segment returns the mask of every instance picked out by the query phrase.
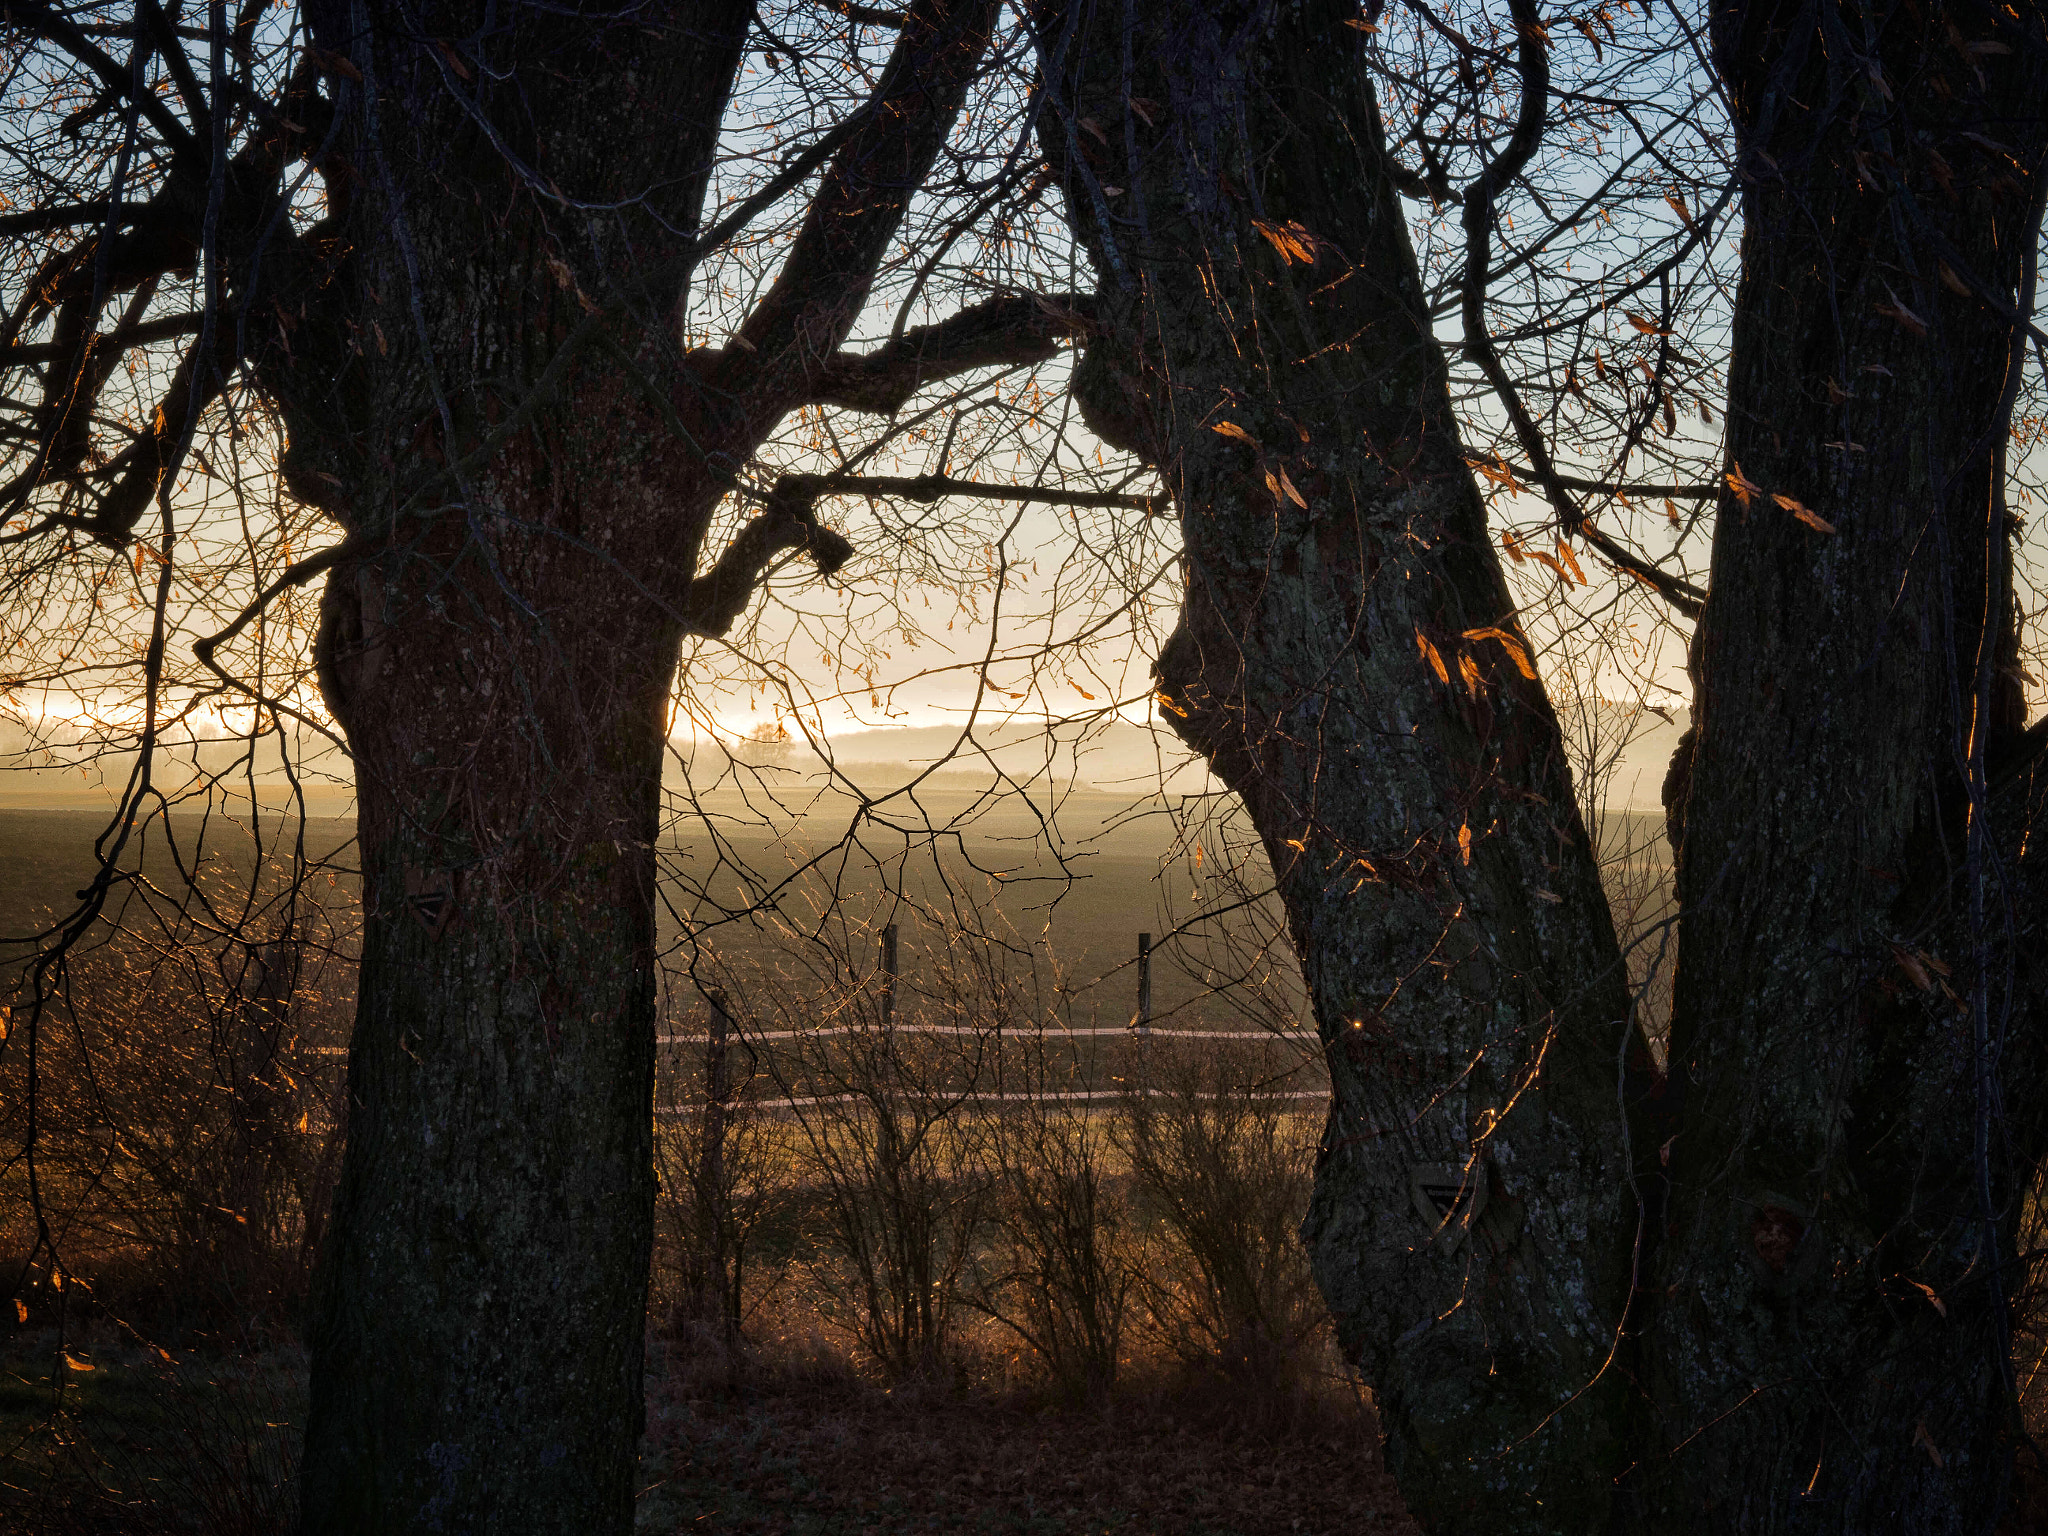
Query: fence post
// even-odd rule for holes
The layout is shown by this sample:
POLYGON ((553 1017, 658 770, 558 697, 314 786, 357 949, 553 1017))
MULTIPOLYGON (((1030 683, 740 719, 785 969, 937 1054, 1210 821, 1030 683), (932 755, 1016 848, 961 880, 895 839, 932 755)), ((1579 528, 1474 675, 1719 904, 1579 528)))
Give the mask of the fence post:
POLYGON ((1138 937, 1138 997, 1135 1024, 1140 1033, 1149 1033, 1152 1014, 1151 981, 1151 959, 1152 935, 1148 932, 1141 932, 1138 937))
POLYGON ((708 1324, 715 1319, 726 1335, 737 1322, 728 1293, 727 1213, 725 1204, 724 1157, 732 1089, 729 1066, 730 1013, 723 993, 709 988, 704 994, 711 1010, 704 1062, 706 1095, 693 1193, 697 1252, 694 1262, 685 1268, 686 1287, 693 1323, 708 1324))
POLYGON ((881 967, 883 975, 882 1010, 884 1028, 892 1027, 898 974, 898 926, 892 922, 883 927, 880 937, 881 967))

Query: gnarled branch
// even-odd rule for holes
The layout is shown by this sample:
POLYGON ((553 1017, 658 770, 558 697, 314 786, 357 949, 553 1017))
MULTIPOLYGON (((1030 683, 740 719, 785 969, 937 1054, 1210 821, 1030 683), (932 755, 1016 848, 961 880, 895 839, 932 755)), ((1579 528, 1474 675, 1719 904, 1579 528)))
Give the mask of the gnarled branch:
POLYGON ((718 366, 702 372, 709 392, 742 403, 733 425, 739 435, 757 440, 764 425, 810 399, 815 376, 830 369, 871 288, 876 270, 907 209, 914 190, 923 183, 959 113, 993 33, 997 10, 991 0, 913 0, 871 112, 833 158, 775 283, 746 317, 718 366))
POLYGON ((1015 485, 965 480, 941 474, 928 474, 911 477, 885 476, 784 476, 776 489, 809 496, 812 502, 829 495, 872 495, 898 497, 926 504, 951 496, 1062 506, 1131 509, 1153 516, 1165 515, 1171 500, 1164 492, 1141 494, 1069 490, 1057 487, 1015 485))
POLYGON ((816 520, 816 502, 828 496, 892 496, 928 504, 949 496, 1080 507, 1125 508, 1160 517, 1171 501, 1164 493, 1101 492, 971 481, 935 473, 911 477, 790 474, 781 476, 765 500, 764 512, 747 524, 710 570, 692 579, 682 610, 685 627, 692 633, 718 637, 729 630, 774 562, 787 551, 801 549, 814 561, 821 574, 831 576, 852 556, 853 547, 844 537, 816 520))
POLYGON ((1061 341, 1087 334, 1092 328, 1092 298, 1065 293, 1057 296, 1013 295, 993 297, 933 324, 914 328, 868 354, 840 352, 811 381, 810 402, 881 414, 892 414, 925 384, 980 367, 1043 362, 1056 354, 1061 341))
POLYGON ((692 579, 680 609, 686 631, 713 638, 729 632, 771 566, 786 552, 800 548, 812 558, 821 574, 829 576, 841 568, 854 552, 850 542, 817 521, 814 508, 817 493, 805 491, 819 476, 784 476, 770 494, 763 512, 745 525, 712 567, 692 579))
POLYGON ((1519 39, 1518 63, 1522 91, 1516 122, 1508 144, 1464 192, 1464 221, 1467 251, 1461 308, 1465 351, 1479 366, 1504 407, 1537 481, 1556 513, 1562 532, 1581 536, 1613 564, 1649 586, 1682 615, 1697 619, 1707 595, 1694 585, 1651 564, 1590 524, 1557 470, 1546 443, 1504 367, 1486 325, 1484 309, 1489 273, 1495 195, 1522 170, 1540 143, 1546 119, 1550 85, 1547 45, 1533 0, 1509 0, 1519 39))

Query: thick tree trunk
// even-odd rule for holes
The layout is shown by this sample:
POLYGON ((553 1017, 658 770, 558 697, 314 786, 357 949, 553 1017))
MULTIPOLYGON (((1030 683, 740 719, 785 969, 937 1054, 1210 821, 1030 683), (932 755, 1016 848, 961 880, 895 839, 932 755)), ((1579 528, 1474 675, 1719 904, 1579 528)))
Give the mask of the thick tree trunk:
POLYGON ((2014 1428, 2006 1323, 2015 1223, 2039 1145, 2041 878, 2023 832, 2035 787, 2006 771, 2022 751, 2002 449, 2020 355, 2009 313, 2029 306, 2048 90, 2041 11, 1737 5, 1716 13, 1716 52, 1736 109, 1747 218, 1728 401, 1731 489, 1719 507, 1710 601, 1694 646, 1697 746, 1679 803, 1683 934, 1673 1030, 1673 1090, 1682 1096, 1659 1312, 1646 1341, 1665 1454, 1640 1469, 1660 1529, 1668 1531, 1984 1531, 2003 1496, 2014 1428))
POLYGON ((641 1404, 641 1346, 653 1218, 654 856, 667 702, 681 628, 650 596, 591 601, 619 572, 601 551, 571 549, 549 523, 569 511, 614 547, 635 523, 585 472, 569 508, 519 499, 533 480, 615 462, 660 427, 622 405, 590 414, 619 434, 608 446, 561 422, 544 473, 523 473, 514 454, 474 488, 488 519, 435 518, 412 544, 340 568, 328 593, 322 680, 349 735, 356 772, 367 925, 349 1070, 349 1138, 310 1328, 314 1390, 303 1479, 308 1532, 454 1529, 582 1532, 629 1528, 641 1404))
POLYGON ((302 1470, 308 1533, 454 1530, 583 1533, 630 1529, 642 1404, 642 1346, 653 1218, 654 856, 666 705, 683 626, 678 614, 721 483, 649 395, 644 376, 665 376, 662 332, 683 268, 747 12, 635 13, 617 26, 527 10, 511 28, 486 28, 484 12, 338 18, 310 6, 319 41, 353 61, 335 80, 353 189, 337 229, 353 248, 334 292, 290 336, 297 368, 275 375, 290 431, 287 478, 345 525, 354 553, 330 577, 319 648, 322 687, 349 737, 358 794, 366 931, 350 1065, 348 1145, 310 1323, 313 1398, 302 1470), (615 221, 565 218, 554 193, 627 210, 615 221))
POLYGON ((1273 860, 1326 1044, 1336 1091, 1305 1235, 1344 1343, 1367 1369, 1404 1497, 1426 1528, 1443 1531, 1596 1531, 1605 1527, 1625 1437, 1619 1347, 1638 1225, 1622 1093, 1628 1005, 1614 933, 1549 706, 1516 623, 1454 422, 1383 140, 1352 7, 1332 4, 1101 6, 1041 16, 1047 144, 1062 166, 1072 220, 1096 263, 1104 334, 1091 345, 1075 384, 1092 427, 1160 468, 1178 506, 1187 554, 1185 611, 1156 668, 1174 726, 1242 796, 1273 860))
MULTIPOLYGON (((683 356, 669 331, 687 279, 720 120, 751 6, 638 7, 609 18, 449 4, 433 14, 307 8, 336 85, 349 196, 333 228, 351 254, 271 381, 291 434, 285 478, 349 530, 323 605, 320 680, 352 746, 359 798, 367 930, 349 1082, 349 1139, 311 1324, 313 1402, 303 1472, 307 1531, 599 1532, 630 1529, 652 1220, 654 849, 669 690, 683 633, 729 627, 771 559, 795 546, 832 568, 847 551, 801 507, 772 502, 704 572, 697 565, 714 512, 763 435, 850 365, 885 375, 896 359, 837 355, 903 215, 951 127, 990 38, 991 0, 914 0, 874 102, 833 157, 779 279, 748 315, 741 348, 683 356)), ((906 366, 922 366, 922 334, 905 338, 906 366)))
MULTIPOLYGON (((312 1327, 314 1393, 304 1484, 307 1532, 456 1529, 582 1532, 630 1527, 642 1402, 642 1334, 652 1230, 653 842, 672 629, 613 648, 565 613, 526 646, 504 646, 476 609, 516 622, 503 601, 437 620, 415 609, 356 656, 382 665, 349 710, 359 789, 367 916, 358 1015, 349 1062, 350 1136, 312 1327), (585 653, 573 671, 548 652, 548 640, 585 653), (567 705, 533 711, 519 684, 567 705)), ((421 582, 387 602, 418 604, 421 582)))

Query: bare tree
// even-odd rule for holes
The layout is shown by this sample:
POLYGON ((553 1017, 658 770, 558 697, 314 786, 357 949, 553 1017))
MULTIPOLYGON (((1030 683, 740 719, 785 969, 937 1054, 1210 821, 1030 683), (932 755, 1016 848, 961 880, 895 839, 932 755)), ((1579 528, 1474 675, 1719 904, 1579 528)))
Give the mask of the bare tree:
POLYGON ((1726 476, 1716 522, 1710 598, 1692 651, 1696 745, 1670 785, 1683 929, 1672 1026, 1671 1202, 1645 1362, 1661 1413, 1651 1504, 1668 1524, 1718 1530, 1814 1507, 1820 1529, 1988 1529, 2004 1499, 2015 1437, 2008 1303, 2025 1274, 2014 1243, 2043 1146, 2041 748, 2048 729, 2027 726, 2015 582, 2019 527, 2008 506, 2008 438, 2030 348, 2048 145, 2048 14, 2038 7, 1868 5, 1829 10, 1735 6, 1714 13, 1713 56, 1732 103, 1743 192, 1744 266, 1733 314, 1726 476))
MULTIPOLYGON (((1276 873, 1330 1060, 1336 1106, 1323 1145, 1309 1227, 1319 1278, 1345 1341, 1372 1381, 1403 1492, 1420 1518, 1439 1524, 1477 1514, 1508 1528, 1596 1527, 1607 1493, 1585 1468, 1618 1456, 1625 1434, 1622 1379, 1604 1372, 1627 1301, 1635 1214, 1618 1069, 1629 1044, 1620 958, 1553 717, 1487 535, 1484 509, 1461 444, 1351 11, 1190 6, 1129 13, 1108 5, 1039 17, 1049 96, 1040 134, 1066 179, 1074 222, 1100 273, 1099 324, 1074 386, 1097 432, 1159 467, 1180 511, 1188 577, 1183 614, 1156 667, 1175 726, 1244 800, 1276 873), (1410 1193, 1421 1169, 1486 1218, 1486 1238, 1452 1248, 1431 1243, 1410 1193), (1082 121, 1120 125, 1107 150, 1082 147, 1082 121)), ((1535 152, 1541 104, 1466 194, 1469 216, 1535 152)))
MULTIPOLYGON (((1040 130, 1100 279, 1095 338, 1074 385, 1094 426, 1160 468, 1183 522, 1188 590, 1157 674, 1178 730, 1243 797, 1275 869, 1331 1063, 1335 1098, 1307 1232, 1341 1332, 1375 1384, 1403 1492, 1431 1529, 1778 1529, 1802 1510, 1824 1529, 1983 1529, 2003 1498, 2014 1399, 2004 1318, 2020 1272, 2014 1230, 2040 1150, 2033 816, 2040 727, 2025 730, 2004 451, 2030 339, 2044 149, 2042 19, 2036 12, 1734 9, 1716 14, 1713 64, 1732 99, 1746 222, 1710 586, 1590 523, 1587 497, 1699 499, 1698 484, 1629 485, 1616 473, 1703 370, 1673 372, 1672 266, 1629 274, 1667 300, 1627 318, 1657 352, 1603 474, 1568 474, 1535 395, 1580 397, 1575 367, 1534 379, 1492 332, 1503 201, 1574 100, 1551 75, 1560 21, 1511 3, 1506 26, 1464 33, 1420 0, 1407 10, 1447 40, 1473 110, 1456 181, 1427 132, 1393 158, 1364 66, 1382 13, 1243 5, 1041 7, 1035 15, 1050 107, 1040 130), (1577 542, 1702 630, 1692 644, 1697 720, 1666 785, 1683 907, 1669 1074, 1636 1014, 1556 725, 1466 466, 1499 483, 1521 474, 1547 501, 1558 554, 1508 532, 1504 552, 1572 577, 1577 542), (1522 466, 1465 452, 1397 190, 1459 208, 1459 342, 1522 466), (1424 1197, 1469 1241, 1420 1241, 1424 1197)), ((1681 186, 1670 203, 1694 241, 1712 216, 1681 186)), ((1568 18, 1597 54, 1608 13, 1568 18)), ((1681 14, 1671 40, 1705 54, 1681 14)))
POLYGON ((307 1525, 621 1528, 630 1518, 648 1251, 657 893, 698 947, 735 919, 869 878, 902 889, 912 848, 964 847, 909 784, 874 792, 830 760, 828 710, 889 708, 888 651, 938 637, 918 608, 939 592, 976 639, 932 668, 974 691, 959 750, 973 756, 986 703, 1132 708, 1119 654, 1156 652, 1159 709, 1247 806, 1298 949, 1336 1093, 1309 1224, 1318 1279, 1379 1396, 1393 1463, 1417 1515, 1440 1530, 1742 1521, 1701 1501, 1736 1476, 1765 1524, 1817 1489, 1841 1527, 1896 1506, 1934 1530, 1980 1523, 2002 1480, 2003 1324, 2020 1190, 2033 1166, 2029 827, 2036 732, 2025 731, 2004 443, 2027 361, 2042 144, 2038 15, 1727 13, 1712 44, 1683 12, 1234 4, 997 6, 522 8, 317 1, 295 10, 16 0, 5 18, 4 523, 10 701, 34 694, 123 784, 86 896, 43 940, 10 1049, 27 1061, 19 1159, 35 1184, 37 1050, 64 958, 142 884, 138 830, 242 776, 255 820, 259 755, 300 787, 309 746, 338 743, 358 800, 365 923, 346 1160, 315 1306, 307 1525), (1639 697, 1696 622, 1697 746, 1672 779, 1682 916, 1619 933, 1603 893, 1597 793, 1610 685, 1639 697), (671 719, 744 691, 776 711, 754 745, 667 767, 689 814, 714 781, 754 796, 791 770, 753 748, 801 737, 847 800, 847 835, 762 870, 707 816, 708 859, 681 873, 658 857, 671 719), (1638 990, 1682 922, 1686 953, 1668 1059, 1638 990), (1719 231, 1738 194, 1749 226, 1739 293, 1719 231))
MULTIPOLYGON (((827 402, 886 415, 930 379, 1051 356, 1074 307, 993 296, 857 354, 840 350, 990 55, 996 7, 938 0, 884 16, 826 16, 789 60, 808 83, 778 134, 755 123, 742 152, 779 162, 714 218, 704 211, 753 18, 748 5, 573 13, 553 8, 331 6, 205 14, 37 1, 7 18, 14 83, 42 89, 13 131, 71 136, 25 169, 6 343, 34 398, 9 405, 8 539, 30 580, 83 582, 86 601, 133 566, 140 617, 133 768, 91 893, 49 954, 88 929, 123 876, 121 848, 159 796, 186 546, 201 531, 179 490, 222 444, 277 424, 275 483, 341 535, 264 576, 195 648, 225 700, 318 729, 322 719, 250 660, 274 644, 275 600, 324 575, 314 660, 326 709, 345 737, 358 805, 365 923, 344 1167, 313 1306, 313 1407, 303 1474, 307 1529, 357 1531, 457 1520, 474 1529, 620 1529, 630 1522, 653 1190, 654 852, 671 685, 685 637, 726 634, 766 575, 794 555, 831 574, 851 551, 814 511, 841 483, 814 475, 752 482, 750 456, 790 414, 827 402), (794 206, 795 226, 719 348, 690 345, 691 275, 771 212, 794 206), (759 507, 720 549, 712 530, 733 495, 759 507)), ((263 478, 245 466, 230 492, 259 521, 263 478)), ((1000 204, 1007 167, 982 188, 1000 204)))

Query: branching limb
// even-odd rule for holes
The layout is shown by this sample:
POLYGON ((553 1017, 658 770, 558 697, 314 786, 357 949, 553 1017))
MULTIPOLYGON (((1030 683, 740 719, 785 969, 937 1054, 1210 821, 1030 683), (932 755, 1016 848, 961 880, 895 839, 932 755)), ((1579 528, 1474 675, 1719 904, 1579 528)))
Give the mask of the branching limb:
POLYGON ((849 20, 859 24, 898 29, 906 25, 906 14, 902 11, 854 3, 849 0, 831 0, 828 8, 849 20))
MULTIPOLYGON (((97 337, 93 346, 121 350, 182 336, 197 335, 204 318, 198 311, 122 325, 97 337)), ((67 360, 74 349, 70 344, 57 342, 13 346, 0 351, 0 368, 67 360)))
POLYGON ((1170 506, 1167 495, 1084 491, 980 482, 933 474, 911 477, 789 474, 779 477, 761 514, 747 524, 710 571, 693 578, 682 608, 686 628, 697 635, 720 636, 730 629, 773 564, 787 551, 802 550, 826 577, 836 573, 853 554, 852 544, 817 520, 816 503, 828 496, 891 496, 928 504, 950 496, 1076 507, 1125 508, 1161 517, 1170 506))
MULTIPOLYGON (((1678 500, 1716 500, 1725 488, 1717 483, 1685 484, 1638 483, 1592 479, 1556 474, 1557 483, 1569 490, 1610 496, 1663 497, 1678 500)), ((1508 464, 1509 470, 1528 478, 1536 478, 1526 465, 1508 464)))
POLYGON ((1139 494, 1071 490, 1044 486, 1025 486, 965 480, 937 473, 910 477, 882 476, 784 476, 778 483, 778 493, 785 488, 815 500, 834 495, 874 495, 898 497, 926 504, 951 496, 1058 506, 1129 509, 1144 512, 1149 516, 1161 516, 1169 509, 1170 499, 1165 493, 1139 494))
POLYGON ((1426 164, 1425 169, 1419 171, 1406 165, 1390 152, 1383 161, 1389 178, 1401 193, 1417 200, 1427 200, 1433 203, 1457 206, 1463 202, 1463 195, 1450 185, 1447 175, 1425 146, 1417 146, 1422 149, 1426 164))
POLYGON ((910 329, 897 339, 867 354, 839 352, 812 381, 809 402, 881 414, 895 413, 916 391, 929 383, 980 367, 1038 363, 1056 355, 1061 341, 1086 334, 1091 327, 1092 299, 1075 293, 1055 296, 1001 296, 964 309, 937 323, 910 329))
POLYGON ((716 638, 728 632, 773 564, 788 551, 801 549, 813 559, 821 574, 829 576, 841 568, 854 552, 850 543, 834 531, 818 523, 815 512, 816 493, 806 494, 805 483, 818 477, 786 476, 777 484, 761 514, 746 524, 711 569, 693 578, 681 606, 685 628, 692 633, 716 638))
POLYGON ((203 145, 163 98, 150 90, 134 91, 130 71, 90 41, 81 28, 59 9, 40 0, 15 0, 8 6, 8 19, 14 24, 53 43, 101 80, 106 91, 116 99, 130 101, 161 135, 176 157, 203 159, 203 145))
POLYGON ((93 537, 108 548, 123 549, 166 478, 177 474, 189 444, 191 423, 219 397, 237 363, 234 331, 223 325, 210 348, 194 345, 174 372, 151 423, 138 440, 117 481, 107 491, 88 520, 93 537))
POLYGON ((1507 373, 1486 326, 1485 309, 1495 196, 1525 167, 1539 145, 1547 113, 1550 80, 1547 44, 1533 0, 1511 0, 1510 10, 1519 36, 1518 66, 1523 86, 1517 121, 1506 148, 1490 162, 1465 192, 1464 215, 1467 255, 1462 298, 1464 351, 1480 368, 1503 405, 1532 470, 1531 476, 1543 489, 1565 533, 1582 537, 1609 561, 1653 589, 1683 616, 1698 618, 1707 595, 1692 584, 1654 566, 1590 524, 1556 468, 1547 443, 1507 373))
POLYGON ((922 184, 953 126, 993 34, 997 10, 991 0, 914 0, 877 95, 877 106, 835 156, 775 283, 747 316, 719 366, 706 371, 710 392, 742 403, 743 434, 758 440, 760 426, 812 397, 815 378, 830 367, 868 296, 878 265, 899 228, 913 191, 922 184))

